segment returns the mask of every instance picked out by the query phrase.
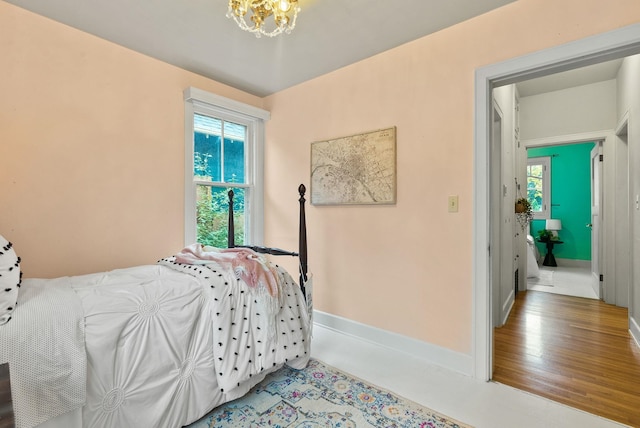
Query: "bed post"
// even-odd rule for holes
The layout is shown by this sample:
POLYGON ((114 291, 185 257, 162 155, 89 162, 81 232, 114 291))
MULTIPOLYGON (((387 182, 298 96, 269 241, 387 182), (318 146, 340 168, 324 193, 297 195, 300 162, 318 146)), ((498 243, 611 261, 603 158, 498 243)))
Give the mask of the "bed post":
POLYGON ((234 228, 234 203, 233 201, 234 193, 231 188, 228 192, 229 209, 228 210, 228 248, 234 248, 235 246, 234 237, 235 233, 234 228))
MULTIPOLYGON (((243 245, 237 247, 248 248, 259 253, 275 255, 286 255, 299 257, 300 269, 300 285, 303 295, 306 298, 305 284, 308 278, 307 236, 306 231, 305 196, 306 188, 303 184, 299 184, 298 191, 300 196, 299 201, 299 238, 298 253, 287 251, 277 248, 271 248, 259 246, 243 245)), ((228 192, 229 207, 228 212, 228 248, 237 248, 234 241, 234 202, 233 204, 234 193, 231 188, 228 192)))
POLYGON ((300 207, 299 230, 299 249, 300 271, 300 286, 303 294, 306 299, 305 288, 305 284, 307 280, 307 272, 308 268, 307 261, 307 243, 306 226, 305 203, 305 197, 306 187, 301 183, 298 189, 300 197, 299 199, 300 207))

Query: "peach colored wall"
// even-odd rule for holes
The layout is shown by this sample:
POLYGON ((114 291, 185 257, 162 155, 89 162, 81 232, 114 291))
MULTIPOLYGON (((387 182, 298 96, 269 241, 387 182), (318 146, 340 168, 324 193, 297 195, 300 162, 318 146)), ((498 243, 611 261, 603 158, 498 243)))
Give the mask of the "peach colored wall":
POLYGON ((638 22, 640 18, 640 2, 633 0, 606 2, 599 0, 520 0, 502 8, 268 97, 265 107, 271 111, 272 119, 267 125, 265 219, 266 242, 294 242, 296 218, 281 206, 290 203, 290 188, 300 182, 309 183, 310 142, 393 126, 397 127, 398 203, 394 206, 308 207, 310 269, 315 273, 315 307, 320 310, 467 354, 472 351, 472 247, 474 120, 474 73, 477 68, 638 22), (448 195, 459 195, 459 213, 447 213, 448 195))
POLYGON ((117 46, 0 1, 0 233, 15 243, 27 275, 48 277, 84 273, 151 262, 182 247, 183 241, 183 88, 193 86, 272 111, 272 120, 267 123, 265 218, 266 243, 288 248, 296 246, 296 185, 309 182, 309 142, 397 125, 398 145, 398 204, 391 207, 309 207, 310 264, 315 276, 315 304, 318 309, 465 353, 471 353, 472 294, 473 81, 475 68, 640 21, 640 3, 636 0, 519 0, 513 4, 282 92, 264 100, 117 46), (447 196, 455 194, 460 196, 460 212, 447 214, 447 196))
POLYGON ((173 253, 183 247, 183 218, 184 88, 194 86, 259 107, 263 105, 262 99, 134 52, 0 1, 0 233, 13 242, 23 260, 22 267, 27 277, 50 277, 85 273, 154 262, 159 258, 173 253))

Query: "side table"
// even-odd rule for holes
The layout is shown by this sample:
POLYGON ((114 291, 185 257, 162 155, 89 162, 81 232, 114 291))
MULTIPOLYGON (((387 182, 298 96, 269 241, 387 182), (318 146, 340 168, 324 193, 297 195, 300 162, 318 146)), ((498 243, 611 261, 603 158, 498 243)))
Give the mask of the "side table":
POLYGON ((547 266, 556 267, 557 265, 555 257, 553 254, 554 245, 563 244, 563 241, 557 240, 553 240, 549 239, 543 240, 538 239, 538 242, 545 243, 547 251, 545 258, 542 265, 547 266))

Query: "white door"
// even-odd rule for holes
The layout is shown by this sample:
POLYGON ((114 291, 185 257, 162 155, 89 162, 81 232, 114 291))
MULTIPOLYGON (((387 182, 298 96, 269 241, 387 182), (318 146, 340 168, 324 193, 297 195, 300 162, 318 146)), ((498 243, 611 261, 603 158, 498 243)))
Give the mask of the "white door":
POLYGON ((602 163, 601 159, 602 149, 602 142, 597 142, 595 147, 591 150, 591 223, 587 226, 591 228, 591 270, 592 278, 591 285, 599 299, 603 297, 603 285, 600 280, 601 268, 600 234, 601 228, 601 217, 600 213, 602 198, 602 188, 601 181, 602 173, 601 169, 602 163))

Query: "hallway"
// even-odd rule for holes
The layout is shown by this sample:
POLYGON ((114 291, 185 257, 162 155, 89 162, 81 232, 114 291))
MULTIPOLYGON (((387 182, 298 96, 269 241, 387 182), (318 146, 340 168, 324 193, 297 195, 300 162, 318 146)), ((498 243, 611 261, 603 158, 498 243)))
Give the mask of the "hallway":
POLYGON ((628 332, 628 318, 626 309, 606 304, 602 301, 530 290, 519 293, 508 321, 503 327, 495 329, 494 381, 536 394, 573 407, 632 426, 640 426, 640 349, 628 332))

